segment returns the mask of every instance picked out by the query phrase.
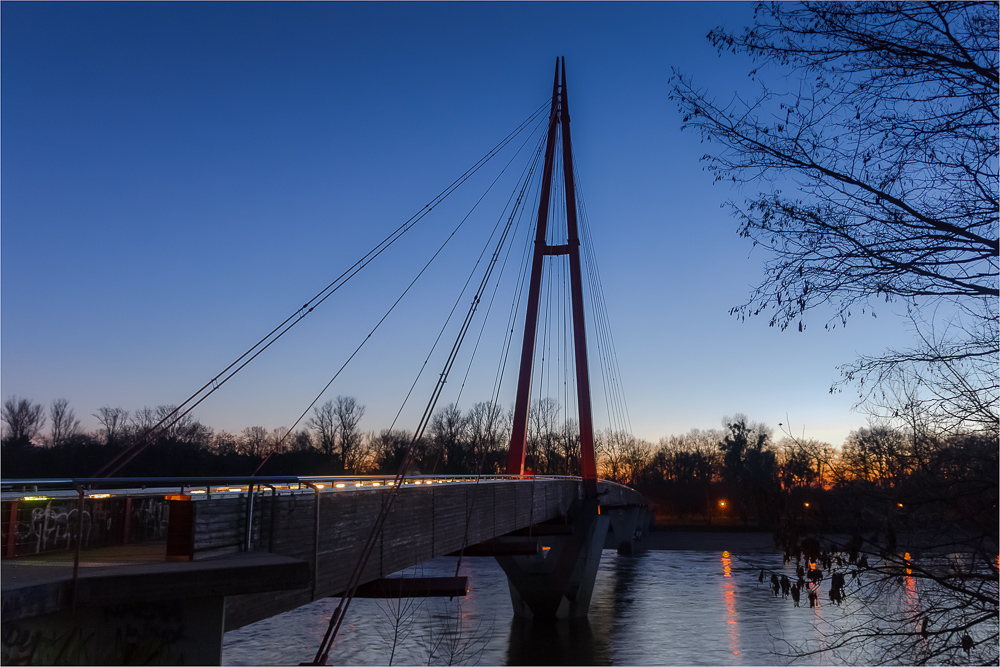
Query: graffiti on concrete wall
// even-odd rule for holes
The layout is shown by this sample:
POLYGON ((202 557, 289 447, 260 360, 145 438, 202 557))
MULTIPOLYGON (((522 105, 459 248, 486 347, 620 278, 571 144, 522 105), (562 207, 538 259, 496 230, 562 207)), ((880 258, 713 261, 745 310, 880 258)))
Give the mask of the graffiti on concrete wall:
POLYGON ((167 533, 169 502, 162 498, 137 498, 132 501, 132 517, 131 521, 132 541, 139 541, 164 538, 167 533))
POLYGON ((165 538, 168 519, 168 502, 162 497, 133 498, 115 497, 103 499, 87 499, 82 514, 76 499, 47 499, 43 505, 39 502, 18 502, 13 536, 7 535, 6 530, 10 524, 9 512, 3 523, 5 530, 3 537, 5 548, 12 537, 15 541, 14 556, 75 548, 79 536, 82 548, 94 547, 126 542, 138 542, 165 538))
POLYGON ((190 620, 180 602, 174 601, 148 605, 112 605, 90 610, 75 617, 66 612, 5 624, 2 629, 2 665, 65 664, 97 665, 106 664, 197 664, 191 659, 197 657, 197 646, 192 650, 190 620))

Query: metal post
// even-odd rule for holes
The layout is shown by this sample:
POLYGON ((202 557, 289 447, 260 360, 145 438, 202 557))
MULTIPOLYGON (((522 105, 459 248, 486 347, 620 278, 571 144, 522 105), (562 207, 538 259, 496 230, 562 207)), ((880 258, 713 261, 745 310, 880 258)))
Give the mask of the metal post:
POLYGON ((17 537, 17 521, 19 500, 14 500, 10 506, 10 514, 8 522, 8 527, 7 542, 5 546, 5 558, 11 558, 16 555, 17 537))
POLYGON ((72 584, 72 612, 76 614, 78 591, 79 569, 82 545, 82 519, 85 506, 85 489, 78 485, 74 484, 77 488, 79 498, 78 503, 77 534, 76 547, 74 557, 72 584))
POLYGON ((130 533, 131 525, 131 511, 132 499, 131 495, 126 495, 125 502, 125 511, 122 532, 122 543, 127 544, 131 542, 131 537, 130 533))
MULTIPOLYGON (((276 498, 277 494, 276 489, 272 484, 264 484, 271 490, 270 507, 269 529, 268 540, 268 551, 269 553, 273 552, 274 542, 274 536, 275 516, 277 507, 276 498)), ((262 528, 263 526, 263 519, 262 521, 262 528)))
POLYGON ((245 534, 244 549, 247 553, 251 551, 252 537, 253 503, 253 494, 254 484, 248 484, 247 497, 247 504, 246 519, 245 534))
MULTIPOLYGON (((311 599, 316 600, 316 590, 318 582, 318 574, 320 527, 320 492, 318 487, 314 484, 306 482, 306 486, 312 489, 314 493, 314 524, 313 547, 313 565, 312 582, 311 599)), ((302 484, 300 480, 300 489, 302 484)))

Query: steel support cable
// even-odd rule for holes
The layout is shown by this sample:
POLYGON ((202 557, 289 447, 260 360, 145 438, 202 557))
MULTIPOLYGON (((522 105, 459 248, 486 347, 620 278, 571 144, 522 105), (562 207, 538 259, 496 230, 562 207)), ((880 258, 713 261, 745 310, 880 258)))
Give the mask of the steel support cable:
MULTIPOLYGON (((620 416, 613 390, 609 390, 609 383, 614 381, 610 376, 606 352, 607 344, 605 330, 607 316, 606 309, 601 308, 602 304, 599 297, 599 285, 595 288, 593 271, 595 263, 592 248, 588 246, 589 242, 586 215, 582 208, 582 186, 578 198, 578 211, 583 211, 580 215, 581 221, 581 236, 584 253, 584 263, 587 267, 588 278, 593 316, 593 325, 601 367, 602 385, 604 389, 605 403, 611 430, 614 431, 620 416)), ((579 183, 578 170, 575 170, 576 179, 579 183)))
POLYGON ((534 160, 524 181, 510 214, 511 220, 508 221, 508 230, 515 215, 518 219, 511 232, 512 242, 506 245, 507 251, 498 274, 490 300, 483 318, 479 333, 464 377, 456 401, 459 402, 468 378, 492 309, 509 256, 513 246, 513 239, 516 235, 526 208, 524 205, 527 200, 525 196, 536 172, 538 163, 545 145, 540 141, 534 160))
MULTIPOLYGON (((605 406, 608 416, 610 429, 614 430, 617 424, 617 414, 615 401, 608 384, 612 382, 604 349, 606 347, 600 315, 595 313, 596 340, 601 364, 601 376, 605 399, 605 406)), ((593 288, 593 268, 588 256, 587 266, 589 283, 591 287, 591 303, 596 312, 598 308, 598 301, 593 288)), ((582 234, 584 244, 588 243, 586 237, 582 234)), ((585 229, 585 220, 581 226, 585 229)), ((588 250, 585 244, 585 252, 588 250)))
MULTIPOLYGON (((477 261, 466 283, 467 286, 487 249, 492 242, 495 233, 508 209, 510 210, 507 222, 504 228, 487 270, 490 275, 494 267, 504 246, 506 245, 506 239, 511 232, 511 227, 515 219, 520 219, 519 212, 523 199, 524 192, 530 181, 536 167, 540 153, 541 147, 539 147, 534 158, 526 167, 522 174, 521 187, 513 190, 504 211, 498 219, 497 223, 477 261), (517 193, 517 197, 512 206, 511 200, 515 198, 515 193, 517 193)), ((480 332, 473 349, 465 375, 454 403, 456 407, 459 405, 461 397, 467 379, 472 366, 479 343, 492 307, 493 299, 491 298, 485 314, 483 318, 483 324, 480 328, 480 332)), ((503 272, 503 264, 501 264, 501 270, 497 277, 497 283, 494 288, 493 295, 495 297, 497 287, 503 272)), ((486 284, 482 284, 481 290, 485 288, 486 284)), ((459 298, 465 291, 464 286, 459 298)), ((447 322, 446 320, 445 327, 450 319, 450 314, 447 322)), ((417 379, 419 379, 420 373, 418 373, 417 379)), ((478 474, 477 476, 477 487, 478 485, 478 474)), ((420 370, 422 374, 423 366, 420 370)), ((436 462, 434 468, 436 471, 436 462)), ((411 385, 411 393, 413 388, 411 385)))
MULTIPOLYGON (((475 272, 490 243, 502 217, 500 217, 497 223, 477 261, 469 275, 438 334, 418 372, 414 380, 389 428, 391 430, 395 425, 405 407, 437 346, 444 334, 450 321, 460 302, 469 284, 474 276, 475 272)), ((526 175, 531 178, 531 172, 526 175)))
MULTIPOLYGON (((472 214, 485 197, 499 180, 527 142, 526 140, 514 155, 462 219, 405 289, 348 358, 271 451, 258 466, 252 475, 256 475, 267 461, 276 451, 280 451, 285 441, 331 385, 401 301, 443 250, 472 214)), ((449 321, 461 297, 471 280, 480 261, 485 253, 486 248, 484 247, 452 310, 448 317, 449 321)), ((491 241, 499 224, 499 220, 489 238, 491 241)))
MULTIPOLYGON (((607 365, 612 384, 612 392, 620 412, 619 416, 623 418, 622 426, 627 428, 627 433, 632 434, 632 427, 623 388, 620 381, 621 376, 612 330, 595 250, 594 250, 591 230, 581 187, 579 191, 578 207, 582 224, 582 236, 588 263, 588 276, 591 287, 591 296, 602 325, 604 342, 604 347, 609 355, 607 365)), ((579 170, 575 169, 575 173, 579 184, 579 170)))
POLYGON ((496 264, 495 258, 499 255, 499 247, 474 297, 468 312, 443 369, 422 416, 403 461, 394 479, 391 489, 384 495, 381 510, 360 556, 350 580, 347 591, 331 618, 327 631, 318 649, 315 664, 325 664, 333 641, 359 584, 362 573, 401 486, 406 471, 413 459, 417 443, 421 440, 432 415, 457 356, 496 264))
POLYGON ((528 279, 531 255, 530 250, 531 246, 530 231, 529 226, 529 233, 526 237, 515 293, 508 315, 504 343, 497 365, 494 382, 494 392, 491 398, 495 402, 499 402, 501 386, 505 375, 516 328, 517 314, 520 310, 520 305, 528 279))
MULTIPOLYGON (((566 349, 565 305, 566 293, 566 275, 568 255, 553 255, 549 264, 549 272, 546 335, 545 341, 548 360, 548 364, 545 368, 545 395, 552 400, 558 400, 560 381, 565 381, 564 362, 564 353, 566 349), (557 384, 553 392, 553 382, 557 384)), ((555 194, 552 200, 552 208, 549 245, 568 245, 568 220, 564 203, 566 194, 563 179, 556 179, 554 184, 555 194)), ((547 436, 561 438, 565 435, 565 423, 570 409, 568 398, 564 393, 564 400, 558 404, 561 415, 549 426, 559 429, 558 433, 551 433, 547 436)), ((548 473, 555 473, 554 460, 549 460, 548 455, 559 454, 551 448, 553 443, 548 443, 546 449, 546 468, 548 473)), ((555 155, 555 172, 561 171, 564 167, 562 150, 555 155)), ((560 123, 558 141, 562 142, 562 132, 560 123)))
MULTIPOLYGON (((513 239, 520 224, 525 209, 523 205, 525 192, 533 179, 528 177, 524 182, 514 208, 511 212, 507 226, 509 230, 516 214, 517 224, 511 234, 512 242, 507 245, 507 253, 494 286, 493 292, 484 317, 470 360, 459 394, 459 400, 471 368, 499 287, 500 279, 513 245, 513 239)), ((472 517, 478 496, 479 485, 486 456, 486 450, 483 446, 477 461, 475 474, 476 481, 473 487, 472 499, 468 506, 466 513, 466 522, 463 536, 463 540, 456 563, 455 576, 458 576, 464 555, 464 551, 467 546, 472 517)), ((543 146, 541 143, 536 153, 535 160, 531 168, 531 177, 535 174, 543 146)), ((488 417, 492 419, 496 409, 496 402, 490 402, 488 417)), ((501 248, 498 246, 494 259, 495 262, 501 248)), ((494 394, 500 389, 495 385, 494 394)))
POLYGON ((590 235, 589 222, 584 211, 583 219, 587 236, 588 252, 594 267, 592 288, 597 297, 602 326, 607 367, 611 380, 613 393, 623 428, 632 435, 632 429, 628 407, 621 379, 621 373, 617 353, 617 349, 614 343, 613 332, 601 281, 595 253, 590 235))
POLYGON ((543 326, 541 372, 539 382, 539 397, 551 397, 551 371, 549 367, 551 363, 551 334, 550 330, 553 282, 552 277, 554 266, 549 261, 546 271, 549 278, 546 282, 546 291, 543 326))
MULTIPOLYGON (((592 249, 589 245, 590 240, 584 236, 584 241, 588 255, 588 277, 591 288, 591 300, 596 314, 595 322, 602 372, 602 383, 604 387, 610 427, 613 433, 623 430, 625 422, 615 376, 615 372, 609 357, 608 326, 608 321, 605 305, 602 300, 599 285, 595 285, 592 249)), ((586 222, 584 218, 584 230, 586 230, 586 222)))
POLYGON ((595 316, 594 324, 602 373, 602 382, 605 394, 605 403, 612 431, 616 428, 620 420, 620 411, 613 387, 614 383, 613 372, 608 361, 607 318, 606 308, 603 302, 599 281, 595 281, 594 271, 596 262, 591 244, 588 225, 581 192, 578 201, 579 216, 581 220, 581 234, 587 267, 591 301, 595 316))
MULTIPOLYGON (((545 263, 545 272, 543 276, 543 282, 546 288, 542 345, 541 371, 538 396, 551 397, 551 333, 550 328, 552 313, 554 275, 558 269, 559 255, 549 256, 545 263)), ((550 207, 547 244, 551 246, 558 245, 556 238, 557 228, 561 221, 560 215, 561 209, 560 202, 564 201, 561 179, 554 179, 553 187, 555 191, 549 202, 550 207)), ((562 164, 561 150, 554 155, 553 173, 558 173, 562 164)), ((561 124, 557 129, 556 144, 561 143, 561 124)))
MULTIPOLYGON (((520 304, 529 280, 529 272, 531 264, 533 243, 533 227, 529 226, 528 233, 525 238, 518 283, 516 290, 516 298, 512 302, 505 331, 504 347, 498 365, 494 386, 493 403, 499 403, 500 388, 510 354, 510 349, 513 344, 517 315, 520 311, 520 304)), ((533 201, 537 201, 540 196, 541 183, 539 181, 533 201)))
MULTIPOLYGON (((456 563, 455 576, 458 576, 464 555, 464 551, 467 546, 472 517, 477 499, 482 470, 487 453, 486 447, 481 443, 482 448, 476 467, 476 482, 473 488, 472 500, 466 511, 466 522, 462 543, 456 563)), ((501 273, 494 284, 494 290, 477 339, 462 386, 463 390, 473 363, 474 357, 483 333, 498 290, 501 276, 513 246, 512 241, 507 247, 507 253, 501 268, 501 273)), ((498 370, 488 410, 488 418, 492 421, 498 409, 499 392, 502 375, 498 370)), ((514 228, 513 237, 518 229, 526 207, 522 203, 517 211, 512 210, 511 219, 517 213, 517 224, 514 228)), ((522 262, 520 280, 520 285, 523 286, 526 273, 528 252, 524 251, 522 262)), ((535 159, 531 171, 531 177, 535 174, 544 145, 540 143, 537 150, 535 159)), ((524 197, 526 190, 533 179, 526 179, 518 196, 518 203, 526 201, 524 197)), ((505 351, 501 368, 505 365, 506 353, 509 349, 513 329, 511 326, 511 335, 505 336, 505 351)), ((520 288, 517 301, 520 301, 520 288)))
POLYGON ((546 107, 547 101, 521 123, 509 134, 419 211, 406 221, 308 301, 195 392, 166 416, 141 434, 137 442, 113 458, 98 470, 92 477, 109 477, 126 465, 161 435, 172 427, 310 313, 390 246, 473 175, 527 127, 546 107))
MULTIPOLYGON (((564 439, 568 431, 568 421, 571 417, 571 410, 579 411, 578 403, 569 399, 568 373, 570 368, 570 329, 567 325, 567 306, 571 297, 571 289, 568 285, 569 255, 559 255, 553 280, 559 291, 558 299, 556 304, 558 321, 556 324, 560 332, 556 345, 562 344, 556 360, 556 381, 562 380, 562 423, 559 435, 560 439, 564 439)), ((553 243, 569 246, 568 216, 565 205, 557 207, 554 212, 553 243), (558 229, 559 236, 555 237, 558 229)), ((556 185, 557 193, 555 200, 559 202, 566 202, 565 179, 557 179, 556 185)), ((565 168, 562 150, 557 157, 559 170, 565 168)), ((562 125, 560 124, 560 141, 562 141, 562 125)), ((575 349, 575 338, 571 346, 575 349)), ((575 358, 573 364, 575 370, 575 358)))
MULTIPOLYGON (((578 401, 571 401, 569 392, 571 380, 575 389, 576 384, 575 367, 575 339, 571 335, 572 326, 570 312, 571 308, 572 286, 568 274, 568 256, 567 261, 561 262, 561 284, 563 295, 561 300, 562 308, 561 316, 562 342, 562 381, 564 413, 562 435, 564 443, 564 454, 572 450, 569 446, 569 425, 572 415, 579 416, 579 408, 578 401)), ((564 463, 566 474, 570 474, 568 455, 564 463)), ((568 243, 568 227, 567 229, 567 245, 568 243)))
POLYGON ((566 408, 563 425, 564 452, 567 456, 564 462, 565 474, 573 474, 570 467, 570 452, 580 449, 570 446, 570 425, 573 417, 579 425, 579 407, 578 402, 571 402, 570 395, 570 385, 576 388, 575 357, 575 338, 571 344, 571 308, 572 288, 569 282, 568 272, 564 262, 563 281, 563 287, 564 291, 562 315, 563 343, 563 395, 566 408), (571 405, 575 407, 571 415, 571 405))

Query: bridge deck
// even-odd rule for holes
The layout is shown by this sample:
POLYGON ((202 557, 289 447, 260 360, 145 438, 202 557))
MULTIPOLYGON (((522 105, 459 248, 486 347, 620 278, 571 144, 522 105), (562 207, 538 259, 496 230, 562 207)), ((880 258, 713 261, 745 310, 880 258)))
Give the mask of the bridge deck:
MULTIPOLYGON (((225 596, 225 630, 232 629, 344 591, 387 490, 369 481, 326 483, 322 489, 274 488, 253 494, 250 553, 246 552, 247 487, 208 493, 189 492, 170 501, 169 528, 175 558, 179 542, 191 562, 165 562, 168 550, 162 541, 83 550, 76 601, 82 604, 134 600, 152 601, 164 596, 195 598, 211 595, 225 596)), ((410 483, 401 489, 362 578, 362 584, 445 554, 563 516, 580 494, 579 478, 487 478, 453 483, 446 478, 410 483)), ((73 552, 65 550, 3 560, 3 621, 34 616, 71 604, 73 552)), ((644 503, 641 494, 616 484, 601 483, 601 504, 610 508, 644 503)), ((113 497, 89 501, 97 512, 104 503, 119 502, 113 497)), ((48 521, 48 508, 35 519, 48 521)))
MULTIPOLYGON (((521 481, 489 481, 478 484, 438 484, 402 488, 362 577, 362 584, 420 563, 532 525, 564 516, 571 503, 580 496, 578 480, 538 480, 533 483, 521 481)), ((308 561, 314 569, 313 586, 301 590, 233 596, 226 601, 226 630, 234 629, 321 598, 341 593, 347 586, 359 554, 380 509, 384 489, 361 489, 350 492, 309 494, 298 492, 262 499, 255 532, 256 544, 275 553, 308 561)), ((234 514, 239 511, 233 503, 198 502, 196 506, 194 557, 236 547, 231 542, 241 536, 245 526, 234 514), (219 529, 225 525, 225 538, 219 529), (205 534, 204 544, 197 537, 205 534)))

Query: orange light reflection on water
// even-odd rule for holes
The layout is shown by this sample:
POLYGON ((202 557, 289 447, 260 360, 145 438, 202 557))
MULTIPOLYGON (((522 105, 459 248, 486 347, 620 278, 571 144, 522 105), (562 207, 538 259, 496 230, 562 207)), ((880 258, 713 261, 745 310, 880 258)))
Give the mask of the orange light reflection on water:
POLYGON ((726 621, 729 628, 729 643, 730 651, 735 655, 740 655, 741 645, 739 631, 738 616, 735 604, 735 586, 732 580, 732 561, 729 551, 724 551, 721 558, 723 569, 724 582, 723 587, 723 594, 726 612, 726 621))

